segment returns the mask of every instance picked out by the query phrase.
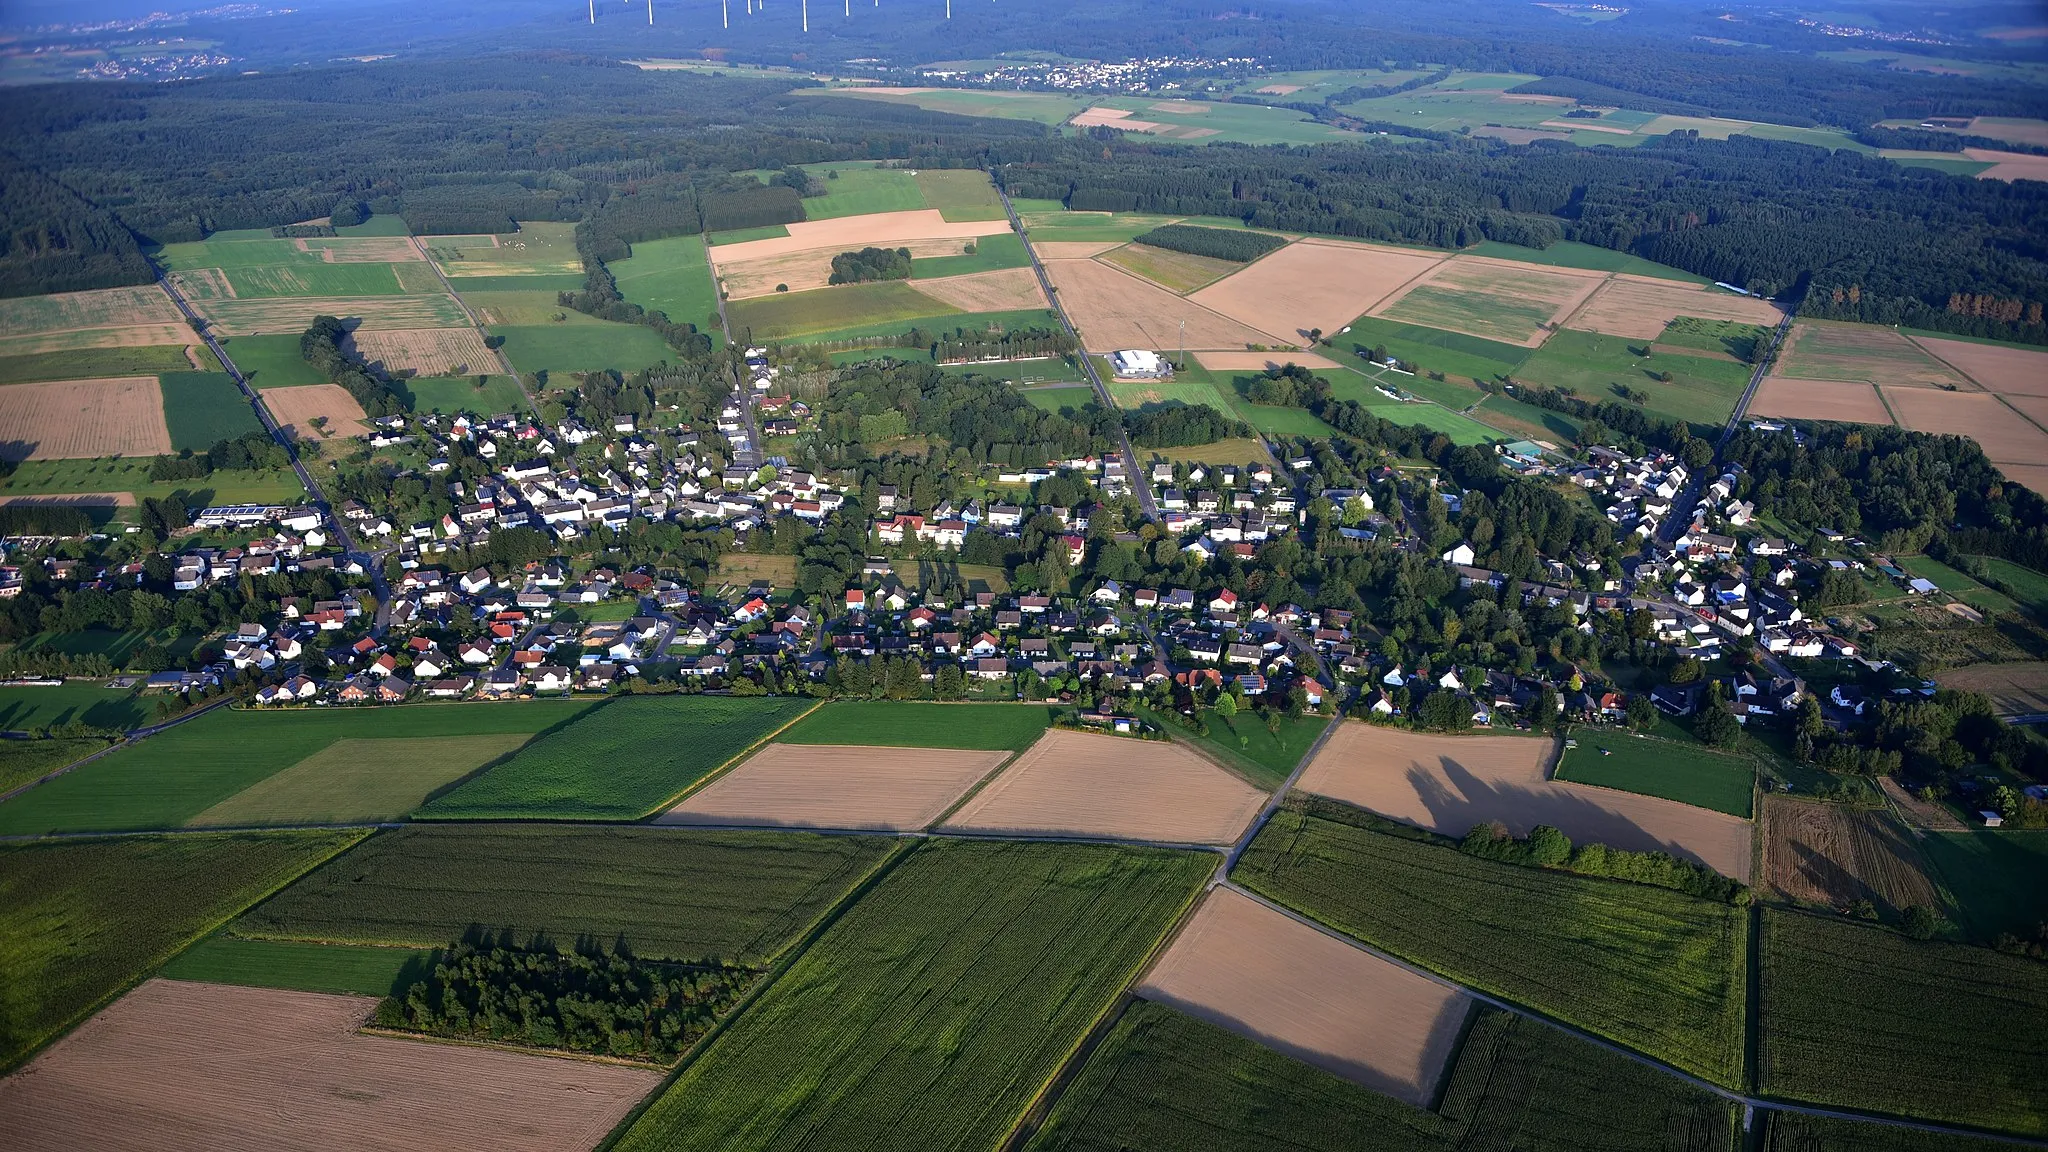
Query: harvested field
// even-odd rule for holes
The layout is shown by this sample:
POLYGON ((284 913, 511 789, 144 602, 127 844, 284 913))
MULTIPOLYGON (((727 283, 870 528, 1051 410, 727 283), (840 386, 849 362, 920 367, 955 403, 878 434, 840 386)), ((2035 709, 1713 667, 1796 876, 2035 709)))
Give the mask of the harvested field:
POLYGON ((2048 396, 2005 395, 2000 398, 2009 406, 2038 425, 2048 426, 2048 396))
POLYGON ((1555 826, 1576 842, 1596 842, 1626 850, 1663 852, 1710 866, 1724 875, 1747 882, 1751 872, 1752 825, 1746 820, 1669 800, 1600 788, 1583 788, 1549 779, 1548 769, 1557 751, 1556 742, 1515 736, 1441 736, 1346 721, 1317 755, 1301 777, 1299 787, 1449 836, 1461 837, 1479 823, 1497 821, 1518 837, 1540 824, 1555 826))
POLYGON ((1180 744, 1095 735, 1056 729, 1050 730, 948 821, 945 827, 977 831, 1109 837, 1177 843, 1227 844, 1234 841, 1265 801, 1265 794, 1180 744))
POLYGON ((1895 919, 1907 907, 1918 905, 1939 909, 1943 904, 1909 832, 1886 812, 1768 795, 1763 802, 1761 825, 1764 881, 1780 898, 1844 910, 1861 900, 1870 900, 1887 920, 1895 919))
POLYGON ((835 253, 866 246, 897 247, 920 241, 948 239, 964 240, 1010 232, 1008 220, 947 222, 936 208, 869 214, 788 224, 788 235, 714 246, 709 250, 712 262, 722 275, 726 266, 817 249, 830 249, 835 253))
POLYGON ((1320 354, 1308 352, 1282 353, 1209 351, 1195 354, 1195 359, 1203 368, 1219 372, 1260 372, 1290 364, 1320 370, 1342 368, 1337 362, 1320 354))
POLYGON ((1466 996, 1290 918, 1235 890, 1213 889, 1169 949, 1133 989, 1138 995, 1173 1007, 1351 1081, 1419 1107, 1429 1107, 1472 1002, 1466 996))
POLYGON ((2048 662, 2028 662, 1972 665, 1938 674, 1937 681, 1945 688, 1983 693, 1990 697, 2000 714, 2008 717, 2048 712, 2048 662))
POLYGON ((1256 94, 1281 95, 1289 95, 1301 90, 1301 85, 1273 84, 1261 87, 1254 90, 1256 94))
POLYGON ((0 460, 96 458, 106 456, 149 456, 173 452, 157 379, 143 376, 8 385, 0 393, 0 460))
POLYGON ((1991 162, 1993 166, 1978 173, 1977 179, 2001 180, 2006 181, 2027 180, 2048 182, 2048 157, 1980 148, 1964 148, 1963 155, 1972 160, 1991 162))
POLYGON ((1990 460, 1996 463, 2038 464, 2048 460, 2048 434, 2017 416, 1995 396, 1981 393, 1962 394, 1930 389, 1884 388, 1883 393, 1902 426, 1916 431, 1962 435, 1976 440, 1990 460))
POLYGON ((1242 271, 1194 294, 1193 300, 1289 343, 1303 342, 1307 331, 1317 327, 1333 333, 1411 282, 1441 265, 1443 258, 1427 253, 1362 244, 1310 239, 1280 249, 1242 271))
POLYGON ((195 300, 195 307, 223 334, 231 336, 276 333, 301 334, 316 315, 332 315, 361 321, 357 331, 470 326, 468 319, 453 296, 438 294, 343 298, 327 297, 195 300))
MULTIPOLYGON (((785 284, 790 292, 797 292, 829 286, 832 259, 850 248, 867 247, 868 241, 848 241, 840 245, 784 253, 757 259, 727 259, 725 254, 750 244, 717 246, 710 248, 719 282, 733 300, 775 294, 777 284, 785 284)), ((937 239, 894 240, 876 246, 909 249, 913 260, 958 257, 971 239, 941 238, 937 239)))
POLYGON ((1576 312, 1565 319, 1571 327, 1622 337, 1655 340, 1676 317, 1685 316, 1776 326, 1783 316, 1777 307, 1768 302, 1715 289, 1705 289, 1663 279, 1618 273, 1602 285, 1576 312))
POLYGON ((1974 391, 1973 382, 1936 359, 1898 331, 1884 326, 1812 321, 1795 324, 1779 354, 1777 373, 1791 377, 1864 381, 1882 386, 1951 387, 1974 391))
POLYGON ((1107 107, 1091 107, 1073 116, 1069 123, 1076 127, 1111 127, 1134 132, 1150 132, 1162 126, 1157 123, 1133 119, 1131 111, 1107 107))
POLYGON ((274 419, 287 434, 296 438, 322 439, 334 436, 355 436, 368 434, 367 416, 355 399, 341 385, 324 384, 269 389, 258 393, 274 419), (324 428, 315 427, 310 421, 323 417, 327 420, 324 428))
POLYGON ((421 376, 454 376, 490 373, 498 369, 497 357, 484 346, 481 334, 473 327, 358 332, 348 337, 349 346, 364 359, 391 372, 409 369, 421 376))
POLYGON ((1876 389, 1866 382, 1799 379, 1772 374, 1763 380, 1748 410, 1751 415, 1889 425, 1892 419, 1876 389))
POLYGON ((904 831, 926 828, 980 780, 1009 758, 1008 752, 769 743, 755 755, 657 819, 660 824, 723 825, 904 831))
POLYGON ((356 1034, 374 999, 152 979, 0 1085, 0 1113, 8 1116, 13 1149, 147 1149, 153 1152, 265 1147, 311 1149, 559 1149, 592 1147, 662 1077, 650 1070, 480 1048, 356 1034))
POLYGON ((1054 241, 1042 243, 1033 243, 1032 247, 1037 253, 1041 260, 1079 260, 1093 257, 1121 246, 1118 242, 1111 241, 1093 242, 1069 241, 1054 241))
POLYGON ((1530 347, 1538 347, 1546 336, 1601 286, 1607 275, 1599 271, 1537 266, 1485 257, 1463 256, 1444 262, 1425 275, 1394 291, 1368 312, 1378 316, 1530 347))
POLYGON ((1272 344, 1276 338, 1096 260, 1045 261, 1044 266, 1080 334, 1084 348, 1092 353, 1134 348, 1161 349, 1178 347, 1181 320, 1187 323, 1186 337, 1189 348, 1241 349, 1254 344, 1272 344))
POLYGON ((916 281, 917 291, 970 313, 1018 311, 1049 308, 1035 273, 1028 267, 916 281))
POLYGON ((1239 271, 1245 266, 1240 262, 1197 255, 1135 243, 1114 249, 1102 255, 1101 259, 1178 294, 1188 293, 1239 271))
POLYGON ((2024 465, 2005 463, 1999 465, 2000 470, 2007 478, 2024 486, 2043 496, 2048 496, 2048 465, 2024 465))
POLYGON ((56 352, 96 349, 182 345, 195 338, 190 328, 182 323, 161 323, 113 328, 86 328, 25 334, 0 338, 0 357, 26 356, 56 352))
POLYGON ((423 257, 408 235, 387 237, 323 237, 298 239, 293 242, 299 250, 319 253, 323 261, 331 263, 398 263, 423 261, 423 257))
POLYGON ((1925 337, 1908 337, 1918 346, 1992 392, 2033 396, 2048 396, 2048 351, 1925 337))
POLYGON ((183 328, 183 319, 166 294, 155 285, 140 286, 12 298, 0 300, 0 338, 88 329, 114 329, 168 325, 183 328))

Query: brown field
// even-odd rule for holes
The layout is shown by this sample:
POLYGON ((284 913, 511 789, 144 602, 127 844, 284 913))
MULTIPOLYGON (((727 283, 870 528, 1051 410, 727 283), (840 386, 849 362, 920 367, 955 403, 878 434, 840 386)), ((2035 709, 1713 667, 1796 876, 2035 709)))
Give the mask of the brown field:
POLYGON ((2048 397, 2048 351, 2026 349, 1916 336, 1908 338, 1933 356, 1969 377, 1984 388, 1997 393, 2048 397))
POLYGON ((354 398, 339 384, 324 384, 266 389, 258 393, 274 419, 287 434, 295 438, 322 439, 338 436, 358 436, 368 434, 367 416, 354 398), (324 429, 316 428, 310 422, 319 416, 328 419, 324 429))
POLYGON ((1775 326, 1783 316, 1776 306, 1754 298, 1737 296, 1723 290, 1697 287, 1655 278, 1616 273, 1565 323, 1572 328, 1616 336, 1652 340, 1661 335, 1672 320, 1684 316, 1775 326))
POLYGON ((235 288, 222 269, 210 267, 169 272, 169 279, 181 295, 190 302, 236 298, 235 288))
POLYGON ((1902 821, 1916 829, 1944 832, 1965 832, 1968 828, 1947 808, 1938 802, 1922 800, 1910 793, 1892 776, 1886 775, 1878 777, 1878 782, 1887 799, 1895 808, 1902 821))
POLYGON ((2000 398, 2008 405, 2038 425, 2048 426, 2048 396, 2005 395, 2000 398))
POLYGON ((1892 420, 1875 388, 1866 382, 1799 379, 1770 375, 1763 380, 1748 410, 1752 415, 1889 425, 1892 420))
MULTIPOLYGON (((0 338, 85 329, 117 329, 172 325, 184 329, 182 317, 162 290, 154 285, 150 285, 47 295, 0 299, 0 338)), ((129 343, 176 343, 180 340, 148 340, 129 343)), ((112 345, 78 345, 83 347, 112 345)))
POLYGON ((292 297, 194 300, 195 307, 224 335, 301 334, 316 315, 329 315, 360 320, 357 331, 402 330, 469 326, 469 321, 454 298, 445 294, 344 298, 292 297))
POLYGON ((1301 241, 1270 254, 1246 269, 1194 294, 1195 301, 1272 335, 1285 343, 1305 342, 1305 332, 1316 327, 1332 333, 1377 307, 1379 303, 1444 263, 1444 258, 1427 253, 1362 244, 1312 239, 1301 241))
POLYGON ((1972 147, 1963 149, 1963 154, 1970 159, 1991 162, 1993 166, 1979 173, 1977 179, 2012 181, 2019 180, 2048 181, 2048 157, 1972 147))
POLYGON ((20 495, 0 495, 0 505, 62 506, 88 508, 123 507, 134 507, 138 500, 133 492, 115 493, 75 493, 20 495))
POLYGON ((1884 811, 1805 801, 1775 795, 1764 797, 1760 824, 1764 880, 1779 898, 1845 910, 1859 900, 1870 900, 1889 918, 1916 904, 1938 909, 1943 903, 1907 830, 1884 811))
POLYGON ((1255 89, 1255 94, 1284 95, 1289 95, 1301 90, 1301 86, 1282 84, 1274 84, 1255 89))
POLYGON ((91 458, 105 456, 151 456, 173 452, 165 421, 158 381, 151 375, 8 385, 0 394, 0 460, 91 458))
POLYGON ((0 356, 18 356, 60 351, 104 348, 180 345, 196 339, 188 325, 177 323, 144 325, 114 328, 92 328, 36 333, 0 338, 0 356))
POLYGON ((1513 93, 1502 90, 1497 93, 1496 99, 1502 102, 1513 103, 1526 103, 1562 105, 1574 103, 1573 99, 1568 97, 1523 93, 1513 93))
POLYGON ((1369 311, 1371 315, 1424 324, 1531 347, 1539 346, 1552 330, 1599 289, 1608 274, 1595 271, 1543 267, 1483 257, 1458 256, 1399 287, 1369 311), (1547 310, 1548 321, 1531 327, 1519 316, 1511 317, 1487 306, 1495 301, 1547 310), (1439 292, 1458 302, 1458 306, 1446 308, 1439 292), (1436 302, 1425 305, 1423 297, 1436 297, 1436 302))
POLYGON ((2048 120, 1998 117, 1974 117, 1967 134, 1986 136, 2009 141, 2048 147, 2048 120))
MULTIPOLYGON (((722 259, 715 260, 719 282, 732 299, 743 299, 774 294, 777 285, 786 285, 789 291, 796 292, 829 286, 832 259, 848 249, 844 247, 823 247, 738 262, 722 259)), ((972 242, 971 238, 941 238, 891 242, 879 246, 910 249, 913 259, 964 255, 964 247, 972 242)), ((714 251, 721 253, 742 245, 714 245, 714 251)))
POLYGON ((787 236, 711 246, 710 252, 712 263, 722 275, 727 266, 817 249, 831 249, 831 254, 867 246, 900 247, 915 242, 947 239, 966 240, 1010 231, 1007 220, 947 223, 937 209, 917 210, 871 214, 789 224, 787 236))
POLYGON ((1235 840, 1265 801, 1267 795, 1180 744, 1052 729, 948 820, 945 827, 972 830, 1104 837, 1184 843, 1226 844, 1235 840))
POLYGON ((1212 889, 1165 954, 1135 986, 1136 994, 1203 1019, 1343 1078, 1419 1107, 1428 1107, 1472 1004, 1466 996, 1287 916, 1231 888, 1212 889))
POLYGON ((1515 736, 1441 736, 1346 721, 1320 751, 1300 778, 1300 788, 1457 838, 1480 823, 1498 821, 1519 837, 1541 823, 1556 827, 1576 842, 1598 842, 1624 850, 1661 851, 1710 866, 1723 874, 1747 882, 1751 871, 1752 825, 1746 820, 1664 799, 1555 781, 1548 776, 1558 750, 1557 741, 1515 736))
POLYGON ((1291 364, 1313 369, 1337 369, 1341 367, 1338 363, 1317 353, 1303 352, 1281 353, 1208 351, 1196 354, 1195 359, 1205 368, 1214 371, 1247 371, 1258 372, 1291 364))
POLYGON ((2022 465, 2007 463, 1998 465, 2000 471, 2011 481, 2022 484, 2038 494, 2048 496, 2048 465, 2022 465))
POLYGON ((850 746, 813 746, 770 743, 749 759, 659 817, 657 823, 675 825, 734 825, 898 831, 924 829, 1010 756, 1010 752, 850 746))
POLYGON ((483 345, 482 335, 475 328, 434 328, 429 329, 365 331, 352 334, 348 339, 349 346, 366 360, 393 372, 408 369, 426 377, 483 374, 498 371, 497 357, 483 345))
POLYGON ((323 261, 329 263, 390 263, 423 262, 424 258, 410 237, 328 237, 324 238, 302 238, 295 241, 298 250, 319 252, 323 261))
POLYGON ((1112 241, 1100 242, 1056 241, 1043 243, 1034 242, 1030 245, 1036 252, 1040 259, 1045 261, 1087 259, 1120 247, 1119 243, 1112 241))
POLYGON ((1113 249, 1101 255, 1100 259, 1148 280, 1177 294, 1185 294, 1238 271, 1245 266, 1241 263, 1185 253, 1134 243, 1113 249))
POLYGON ((1112 127, 1133 132, 1150 132, 1161 127, 1158 123, 1133 119, 1130 111, 1105 107, 1090 107, 1070 118, 1069 123, 1076 127, 1112 127))
POLYGON ((1044 309, 1049 307, 1035 273, 1029 268, 1015 268, 966 275, 914 281, 917 291, 970 313, 1044 309))
POLYGON ((475 1047, 357 1034, 356 1029, 376 1004, 371 998, 157 980, 128 994, 0 1084, 0 1115, 7 1116, 7 1147, 18 1150, 128 1149, 173 1152, 271 1148, 356 1150, 507 1149, 556 1150, 593 1147, 662 1076, 651 1070, 475 1047))
POLYGON ((1976 440, 1991 461, 2034 465, 2048 460, 2048 434, 2017 416, 1995 396, 1982 393, 1953 393, 1931 389, 1885 388, 1884 394, 1902 426, 1916 431, 1964 435, 1976 440))
POLYGON ((2033 661, 1995 664, 1977 664, 1938 674, 1936 678, 1943 688, 1983 693, 1991 698, 2002 716, 2013 716, 2048 713, 2048 662, 2033 661))
POLYGON ((1837 380, 1860 380, 1886 387, 1952 387, 1975 392, 1977 385, 1895 330, 1886 326, 1812 321, 1795 324, 1780 352, 1776 371, 1786 376, 1837 380))
POLYGON ((1044 265, 1087 351, 1104 352, 1130 348, 1169 349, 1178 347, 1181 320, 1187 321, 1187 347, 1207 349, 1243 349, 1250 345, 1274 343, 1276 338, 1096 260, 1046 261, 1044 265))

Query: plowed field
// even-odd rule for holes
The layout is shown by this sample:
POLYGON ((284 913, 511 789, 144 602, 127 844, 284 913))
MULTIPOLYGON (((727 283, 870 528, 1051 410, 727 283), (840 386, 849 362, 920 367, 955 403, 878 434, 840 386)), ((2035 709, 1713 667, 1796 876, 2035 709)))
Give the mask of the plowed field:
POLYGON ((947 827, 979 831, 1108 837, 1176 843, 1228 844, 1239 835, 1265 800, 1264 793, 1177 743, 1145 741, 1051 729, 947 822, 947 827))
POLYGON ((744 763, 696 793, 657 819, 660 824, 729 825, 904 831, 925 828, 1011 754, 993 751, 770 744, 744 763))

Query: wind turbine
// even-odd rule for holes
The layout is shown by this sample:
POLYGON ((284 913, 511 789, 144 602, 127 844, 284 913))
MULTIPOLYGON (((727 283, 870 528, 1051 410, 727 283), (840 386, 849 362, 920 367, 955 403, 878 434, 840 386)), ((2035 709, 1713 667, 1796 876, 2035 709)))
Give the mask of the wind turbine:
POLYGON ((654 23, 654 15, 652 5, 652 0, 647 0, 647 7, 648 23, 651 27, 654 23))
POLYGON ((729 11, 729 0, 721 0, 722 20, 723 27, 728 30, 730 26, 729 11))
POLYGON ((594 26, 595 20, 594 0, 588 0, 589 8, 589 23, 594 26))
POLYGON ((802 31, 808 33, 808 0, 802 0, 802 31))

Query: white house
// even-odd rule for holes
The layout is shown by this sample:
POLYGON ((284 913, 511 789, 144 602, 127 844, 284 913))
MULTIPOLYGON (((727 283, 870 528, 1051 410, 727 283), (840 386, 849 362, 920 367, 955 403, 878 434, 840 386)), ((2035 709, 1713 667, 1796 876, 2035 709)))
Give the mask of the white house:
POLYGON ((1113 353, 1111 358, 1114 374, 1119 377, 1130 378, 1156 378, 1170 374, 1170 370, 1165 363, 1155 352, 1147 350, 1121 350, 1113 353))

